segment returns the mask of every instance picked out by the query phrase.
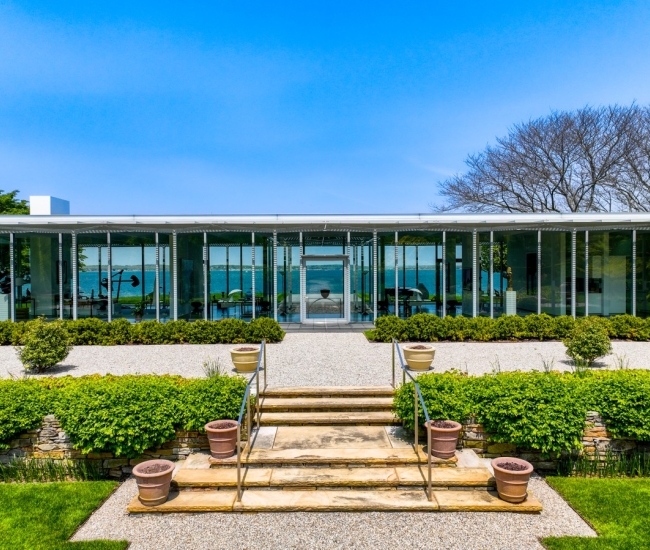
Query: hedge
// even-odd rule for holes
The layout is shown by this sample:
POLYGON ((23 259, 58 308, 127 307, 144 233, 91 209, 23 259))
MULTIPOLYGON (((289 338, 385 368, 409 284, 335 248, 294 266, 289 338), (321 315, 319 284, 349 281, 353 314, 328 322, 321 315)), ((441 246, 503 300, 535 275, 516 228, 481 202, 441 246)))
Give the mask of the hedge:
MULTIPOLYGON (((616 371, 575 373, 512 372, 472 377, 459 373, 427 373, 419 376, 418 380, 425 403, 432 419, 447 419, 463 422, 470 418, 483 425, 494 441, 514 444, 521 448, 538 450, 549 456, 557 456, 563 452, 580 448, 586 413, 590 410, 600 412, 614 437, 637 439, 650 442, 650 370, 621 370, 616 371)), ((413 383, 409 382, 396 390, 393 406, 395 412, 409 430, 413 430, 413 383)), ((423 426, 424 414, 419 410, 418 424, 423 426)))
MULTIPOLYGON (((281 342, 285 334, 277 322, 268 318, 257 318, 248 323, 238 319, 225 319, 218 321, 206 321, 202 320, 191 322, 183 320, 165 322, 149 321, 134 324, 125 319, 118 319, 108 323, 94 317, 76 320, 66 320, 59 323, 69 335, 72 346, 83 345, 169 344, 182 344, 257 343, 265 339, 270 342, 281 342)), ((0 345, 23 345, 25 337, 37 320, 24 322, 0 321, 0 345)))
POLYGON ((547 314, 532 314, 524 317, 516 316, 503 316, 493 319, 485 317, 470 318, 461 316, 455 317, 448 316, 441 318, 432 314, 418 313, 405 320, 394 316, 382 316, 375 321, 375 328, 365 333, 371 341, 390 342, 393 337, 399 341, 471 341, 540 340, 564 340, 574 328, 584 323, 593 323, 602 326, 607 332, 610 338, 640 341, 650 341, 650 319, 644 319, 628 315, 620 315, 609 318, 591 317, 573 319, 571 316, 552 317, 547 314))
POLYGON ((0 380, 0 446, 5 445, 22 432, 39 427, 43 416, 55 414, 76 449, 86 452, 111 452, 117 457, 136 457, 148 448, 156 447, 174 438, 177 429, 199 431, 212 419, 237 419, 247 380, 239 376, 220 375, 205 379, 187 379, 177 376, 140 375, 108 376, 91 375, 77 378, 66 377, 31 380, 0 380))

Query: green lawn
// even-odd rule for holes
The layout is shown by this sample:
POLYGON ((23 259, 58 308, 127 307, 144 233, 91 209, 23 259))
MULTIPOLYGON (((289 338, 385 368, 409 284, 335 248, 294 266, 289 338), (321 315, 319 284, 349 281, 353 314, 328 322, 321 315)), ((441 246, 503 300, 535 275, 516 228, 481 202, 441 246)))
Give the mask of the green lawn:
POLYGON ((84 520, 111 494, 117 483, 108 481, 88 482, 35 483, 19 484, 0 484, 0 548, 16 550, 120 550, 127 548, 127 543, 122 541, 112 541, 66 542, 84 520))
POLYGON ((546 480, 595 528, 599 535, 597 539, 573 537, 549 538, 542 540, 547 548, 554 550, 570 550, 650 549, 650 479, 646 478, 611 479, 550 477, 546 480))

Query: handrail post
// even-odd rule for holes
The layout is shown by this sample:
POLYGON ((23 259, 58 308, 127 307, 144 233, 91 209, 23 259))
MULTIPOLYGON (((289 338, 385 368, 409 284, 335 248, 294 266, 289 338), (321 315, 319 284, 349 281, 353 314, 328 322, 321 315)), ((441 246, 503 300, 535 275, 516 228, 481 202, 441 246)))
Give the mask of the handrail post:
POLYGON ((266 340, 263 340, 263 351, 264 371, 264 390, 266 390, 267 386, 267 366, 266 345, 266 340))
POLYGON ((259 374, 256 378, 256 417, 257 429, 259 433, 260 423, 260 389, 259 374))
MULTIPOLYGON (((426 426, 427 430, 427 444, 428 466, 428 488, 427 492, 428 500, 431 501, 432 499, 432 475, 431 442, 431 431, 430 426, 426 426)), ((431 423, 431 420, 428 421, 431 423)))
POLYGON ((237 455, 237 501, 241 501, 241 440, 241 426, 238 422, 237 433, 237 451, 236 449, 237 455))
POLYGON ((393 339, 393 344, 391 348, 392 350, 392 387, 395 388, 395 347, 397 344, 395 339, 393 339))
POLYGON ((246 413, 247 421, 247 448, 251 449, 250 448, 251 438, 251 420, 250 397, 250 391, 248 392, 247 403, 247 415, 246 413))
POLYGON ((415 440, 415 450, 419 457, 418 439, 419 435, 419 430, 418 407, 418 399, 417 388, 414 381, 414 418, 415 440))

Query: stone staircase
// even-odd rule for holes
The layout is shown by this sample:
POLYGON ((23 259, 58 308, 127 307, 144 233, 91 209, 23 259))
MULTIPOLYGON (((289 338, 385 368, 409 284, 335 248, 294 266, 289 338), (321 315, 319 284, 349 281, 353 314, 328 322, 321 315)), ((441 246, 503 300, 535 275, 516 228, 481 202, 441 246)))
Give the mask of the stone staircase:
POLYGON ((261 394, 261 428, 253 432, 251 447, 243 451, 241 458, 243 495, 241 501, 236 500, 237 474, 237 457, 217 461, 206 454, 193 454, 177 466, 169 500, 158 507, 143 507, 136 496, 127 508, 131 513, 175 512, 406 511, 484 511, 539 512, 542 506, 531 494, 523 504, 513 505, 499 499, 494 490, 494 479, 485 462, 470 450, 459 451, 451 460, 434 460, 432 475, 433 499, 429 501, 426 494, 427 478, 427 457, 425 448, 414 449, 412 440, 402 429, 391 411, 393 389, 389 387, 330 387, 302 388, 269 388, 261 394))

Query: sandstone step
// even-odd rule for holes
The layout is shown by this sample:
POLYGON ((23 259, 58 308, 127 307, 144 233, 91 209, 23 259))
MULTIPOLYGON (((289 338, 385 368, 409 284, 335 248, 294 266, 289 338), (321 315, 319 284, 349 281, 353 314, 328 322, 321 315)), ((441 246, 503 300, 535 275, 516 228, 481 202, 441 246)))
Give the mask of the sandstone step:
POLYGON ((348 411, 390 411, 394 400, 390 397, 330 397, 324 398, 320 397, 270 398, 266 397, 261 402, 261 412, 290 411, 339 411, 343 410, 348 411))
MULTIPOLYGON (((338 466, 355 465, 373 467, 421 464, 426 464, 426 455, 420 446, 419 456, 411 447, 397 448, 350 448, 294 449, 253 449, 249 452, 244 450, 241 459, 242 464, 264 466, 273 466, 277 465, 292 466, 310 465, 325 466, 340 465, 338 466)), ((236 466, 237 456, 224 459, 208 459, 212 468, 236 466)), ((458 461, 457 457, 448 460, 434 459, 434 466, 454 466, 458 461)))
POLYGON ((434 491, 432 501, 428 500, 424 490, 366 491, 332 491, 324 490, 312 491, 298 490, 274 491, 249 489, 243 492, 242 501, 236 502, 236 491, 191 491, 171 492, 169 500, 160 506, 152 507, 142 506, 136 495, 127 508, 130 513, 211 512, 324 512, 328 511, 347 512, 385 511, 498 512, 533 513, 542 511, 542 504, 531 494, 522 504, 511 504, 499 499, 494 491, 434 491))
POLYGON ((278 412, 262 412, 260 421, 262 426, 285 426, 308 425, 326 425, 330 426, 337 425, 395 425, 401 422, 389 411, 368 411, 366 412, 288 412, 284 413, 278 412))
POLYGON ((313 387, 279 387, 269 388, 260 392, 260 396, 278 398, 313 397, 392 397, 394 393, 394 389, 390 386, 315 386, 313 387))
MULTIPOLYGON (((341 468, 242 468, 242 487, 397 487, 409 486, 414 487, 425 487, 427 483, 427 466, 413 467, 341 468)), ((218 488, 237 487, 237 473, 235 468, 220 468, 218 469, 181 469, 175 475, 172 485, 180 489, 193 488, 218 488)), ((494 479, 487 468, 432 468, 432 486, 452 488, 459 487, 488 487, 494 485, 494 479)))

